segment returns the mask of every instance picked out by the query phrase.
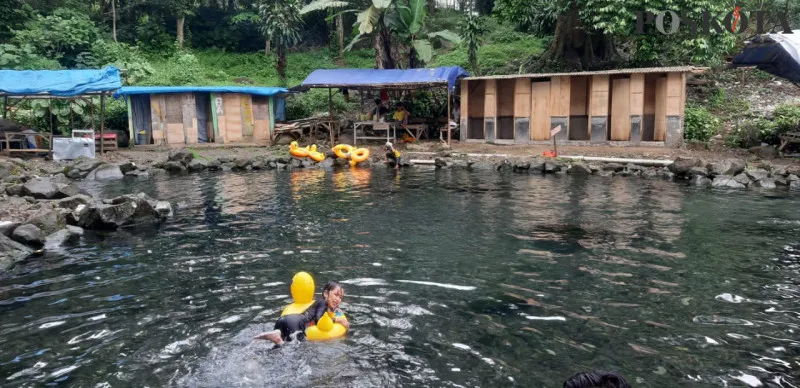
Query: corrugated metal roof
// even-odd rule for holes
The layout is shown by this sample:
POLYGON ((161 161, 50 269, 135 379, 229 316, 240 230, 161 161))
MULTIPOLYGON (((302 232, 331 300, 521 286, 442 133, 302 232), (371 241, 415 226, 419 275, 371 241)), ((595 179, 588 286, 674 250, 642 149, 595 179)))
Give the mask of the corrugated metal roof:
POLYGON ((702 71, 708 68, 689 66, 679 66, 675 67, 636 68, 596 71, 572 72, 558 73, 539 73, 517 74, 468 77, 464 80, 477 80, 500 79, 533 78, 544 78, 558 76, 571 76, 594 75, 634 74, 641 73, 673 73, 677 72, 681 73, 698 71, 702 71))

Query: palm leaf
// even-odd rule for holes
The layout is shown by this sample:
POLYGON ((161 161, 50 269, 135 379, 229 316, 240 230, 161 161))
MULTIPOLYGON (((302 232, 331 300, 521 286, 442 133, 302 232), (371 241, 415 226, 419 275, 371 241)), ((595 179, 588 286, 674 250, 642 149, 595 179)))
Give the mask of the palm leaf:
POLYGON ((378 9, 385 9, 390 7, 392 3, 393 0, 372 0, 372 6, 373 6, 378 9))
POLYGON ((356 44, 363 40, 363 35, 357 35, 344 49, 344 51, 351 51, 355 45, 356 44))
POLYGON ((305 14, 319 10, 330 8, 334 8, 345 7, 349 5, 349 3, 345 1, 329 0, 318 0, 310 3, 305 6, 300 10, 300 14, 305 14))
POLYGON ((428 38, 438 38, 454 43, 460 43, 462 39, 459 35, 455 33, 448 30, 442 30, 428 34, 428 38))
POLYGON ((409 0, 409 6, 411 13, 411 19, 409 23, 409 33, 415 34, 422 28, 426 14, 425 5, 426 0, 409 0))
POLYGON ((370 34, 373 30, 378 21, 380 15, 380 11, 374 6, 370 6, 370 7, 363 11, 358 14, 356 23, 359 24, 359 34, 363 35, 366 34, 370 34))
POLYGON ((426 40, 413 40, 412 43, 414 49, 417 53, 420 59, 424 62, 428 62, 432 57, 432 47, 430 41, 426 40))

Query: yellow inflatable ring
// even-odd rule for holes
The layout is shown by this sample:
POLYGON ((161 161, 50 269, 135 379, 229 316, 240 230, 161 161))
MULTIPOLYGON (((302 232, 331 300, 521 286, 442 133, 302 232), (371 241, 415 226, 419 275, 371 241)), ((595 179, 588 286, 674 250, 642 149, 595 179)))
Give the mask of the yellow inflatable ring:
POLYGON ((309 157, 316 162, 321 162, 325 160, 325 155, 322 153, 314 151, 310 151, 308 154, 309 157))
POLYGON ((298 272, 293 278, 291 286, 291 294, 293 299, 293 303, 289 305, 282 311, 281 316, 293 314, 301 314, 307 310, 314 302, 313 298, 314 292, 314 281, 310 274, 306 272, 298 272))
MULTIPOLYGON (((305 332, 307 340, 312 341, 324 341, 331 340, 343 337, 346 334, 347 330, 342 324, 334 323, 327 312, 320 320, 318 324, 307 328, 305 332), (327 328, 327 331, 322 330, 327 328)), ((342 314, 337 315, 337 319, 342 319, 346 320, 346 317, 342 314)))
POLYGON ((352 152, 353 148, 352 146, 345 144, 337 144, 333 149, 334 152, 338 158, 342 158, 343 159, 347 158, 349 153, 352 152))
POLYGON ((365 148, 359 148, 354 150, 353 150, 350 155, 351 161, 353 161, 356 163, 360 163, 367 160, 369 157, 369 149, 365 148))

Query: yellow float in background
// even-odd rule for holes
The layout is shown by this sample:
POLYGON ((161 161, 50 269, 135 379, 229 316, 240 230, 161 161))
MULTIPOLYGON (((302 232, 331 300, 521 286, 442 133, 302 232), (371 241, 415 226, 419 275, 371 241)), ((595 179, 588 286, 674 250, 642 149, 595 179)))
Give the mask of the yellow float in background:
POLYGON ((290 145, 290 153, 292 156, 299 157, 299 158, 308 157, 310 151, 308 147, 303 148, 299 147, 297 142, 293 141, 290 145))
POLYGON ((366 161, 369 157, 370 153, 369 154, 369 149, 365 148, 357 148, 350 153, 350 165, 355 166, 359 163, 366 161))
POLYGON ((338 158, 346 159, 351 152, 352 152, 353 148, 352 146, 345 144, 339 144, 335 146, 334 145, 333 150, 334 152, 338 158))
POLYGON ((310 151, 308 155, 310 158, 316 162, 321 162, 325 160, 325 155, 322 153, 314 151, 310 151))

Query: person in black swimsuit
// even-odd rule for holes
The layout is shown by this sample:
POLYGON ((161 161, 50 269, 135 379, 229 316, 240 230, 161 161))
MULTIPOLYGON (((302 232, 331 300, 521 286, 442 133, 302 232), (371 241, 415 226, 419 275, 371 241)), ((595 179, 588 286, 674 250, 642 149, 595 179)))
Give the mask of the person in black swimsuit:
MULTIPOLYGON (((281 317, 276 323, 273 330, 257 335, 254 339, 263 339, 268 340, 280 346, 285 342, 290 342, 294 336, 301 341, 305 340, 305 329, 311 324, 317 324, 327 311, 335 315, 344 295, 344 290, 338 282, 333 281, 329 281, 325 286, 322 293, 323 298, 316 301, 307 309, 301 314, 292 314, 281 317)), ((349 322, 344 319, 333 318, 334 323, 339 323, 349 329, 349 322)))
POLYGON ((614 372, 610 372, 593 370, 593 371, 579 373, 564 382, 563 388, 631 388, 631 386, 622 375, 614 372))

